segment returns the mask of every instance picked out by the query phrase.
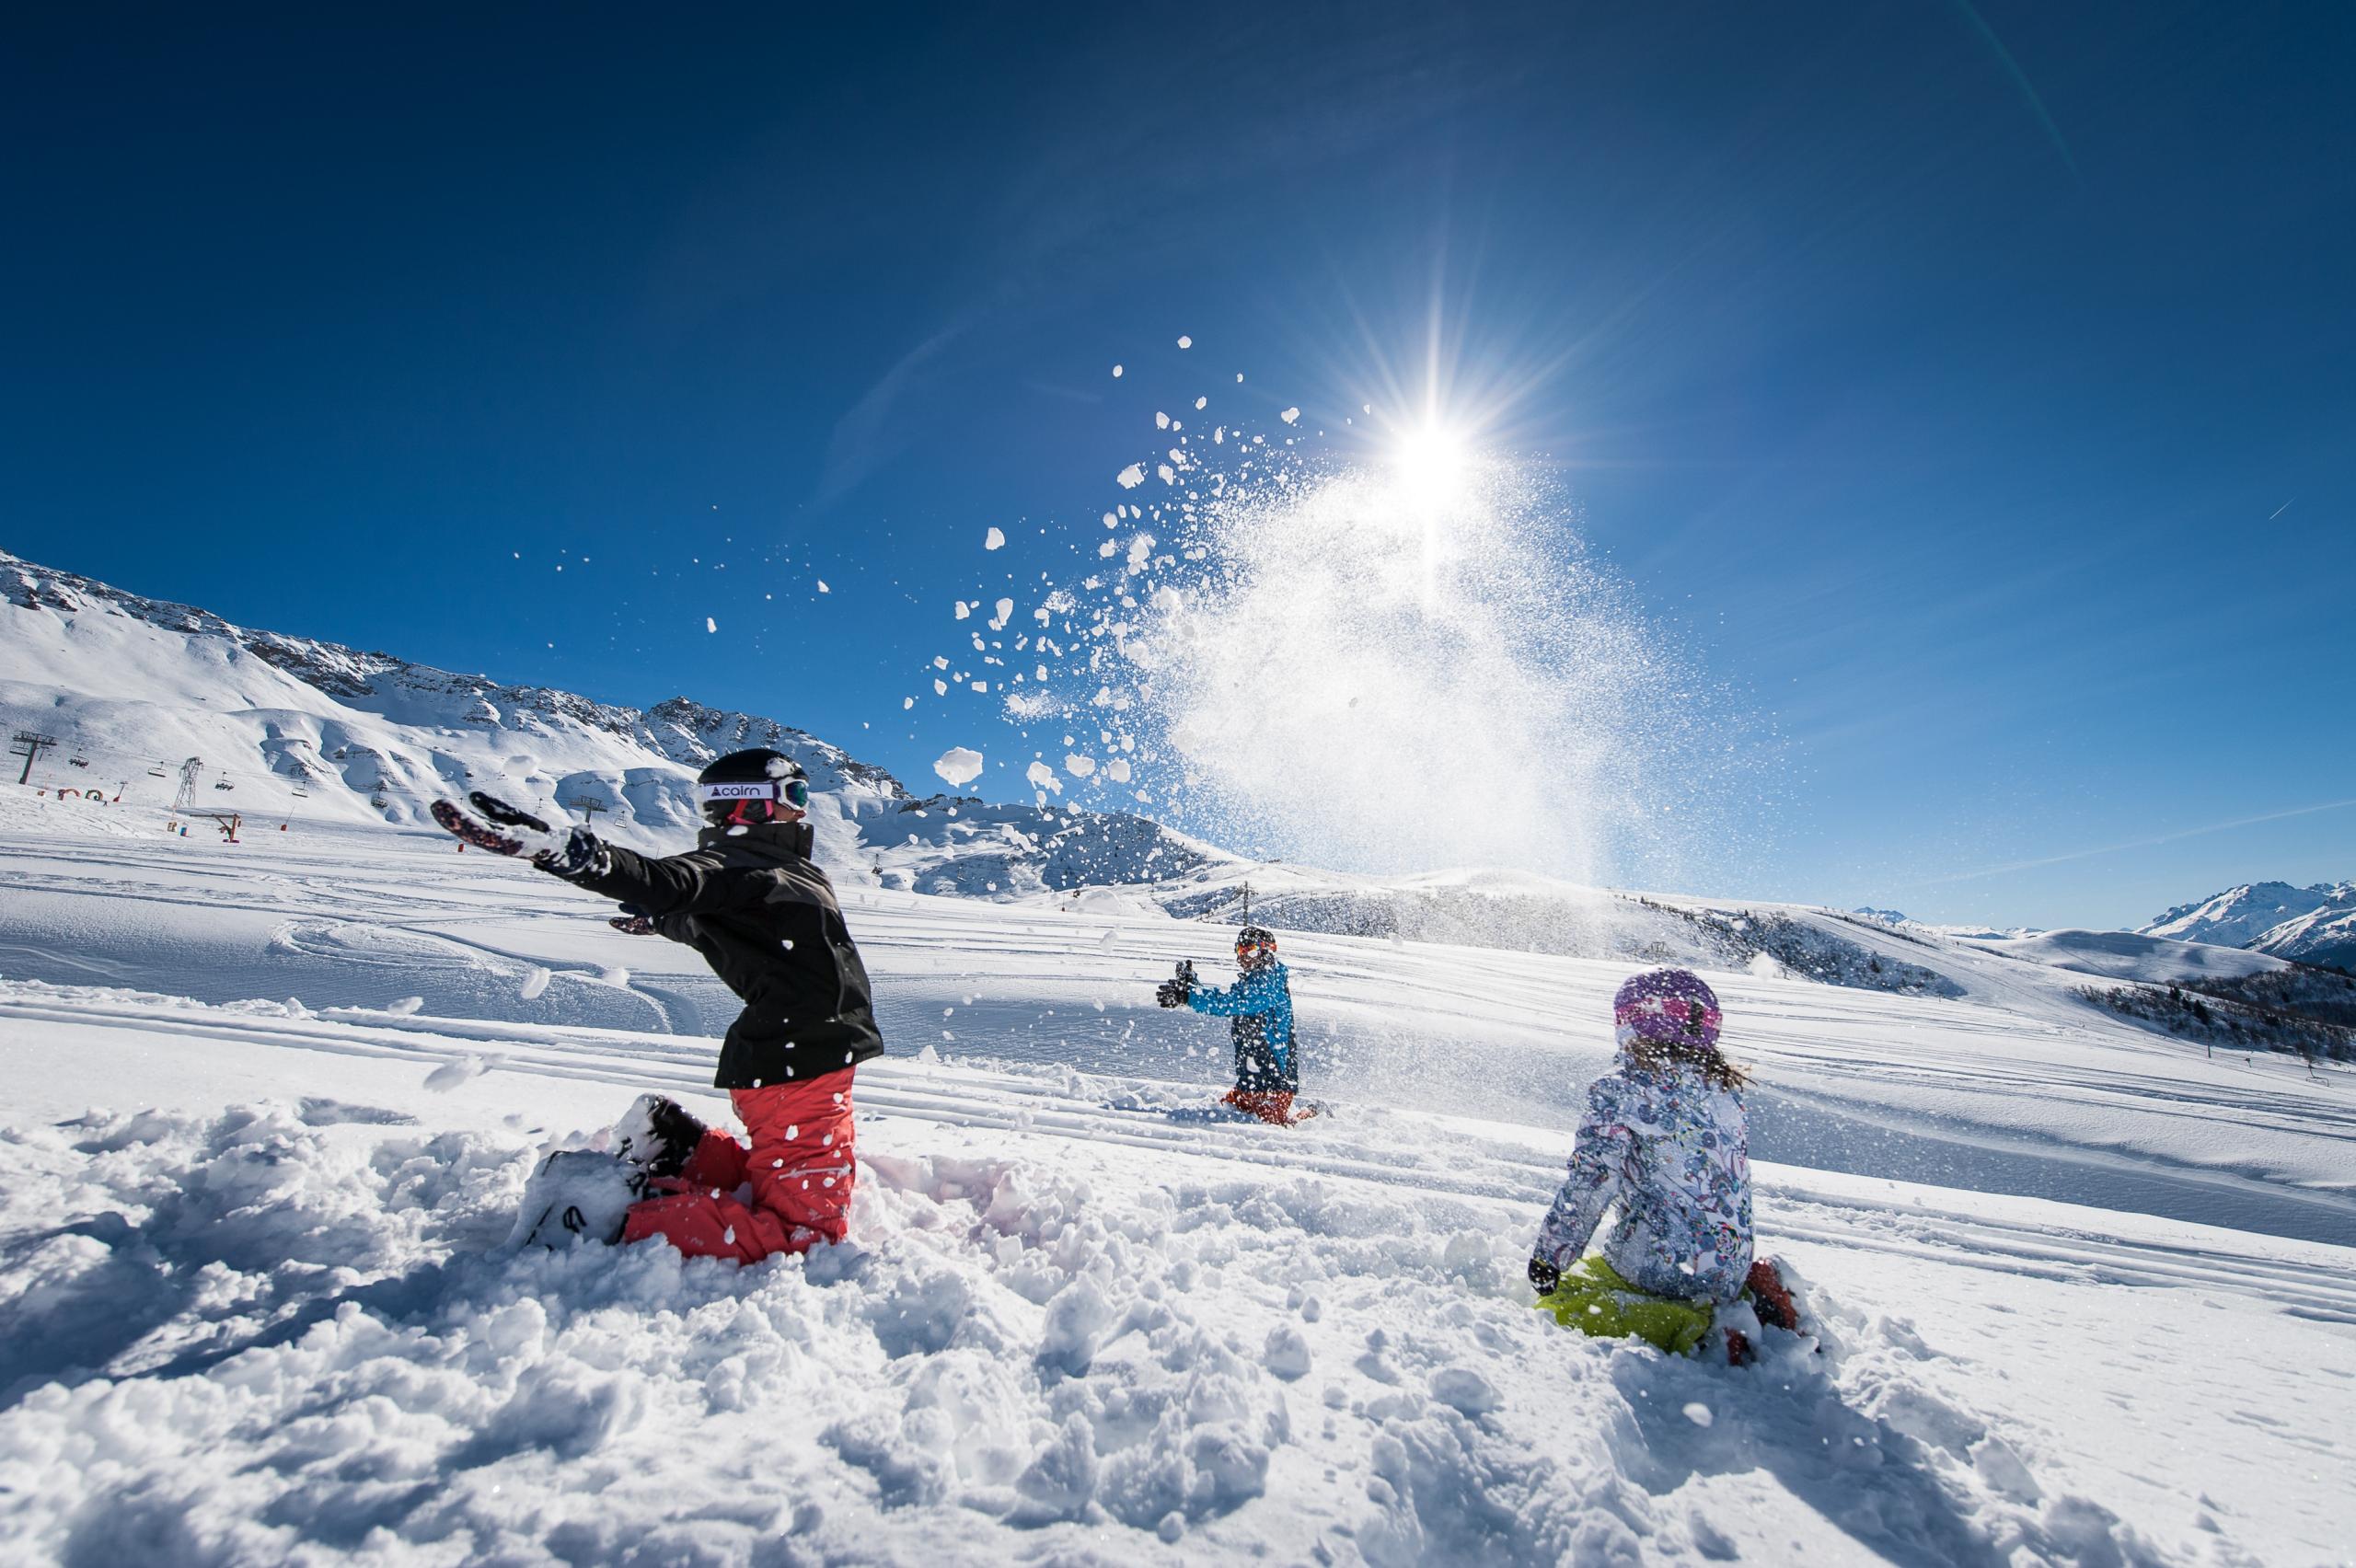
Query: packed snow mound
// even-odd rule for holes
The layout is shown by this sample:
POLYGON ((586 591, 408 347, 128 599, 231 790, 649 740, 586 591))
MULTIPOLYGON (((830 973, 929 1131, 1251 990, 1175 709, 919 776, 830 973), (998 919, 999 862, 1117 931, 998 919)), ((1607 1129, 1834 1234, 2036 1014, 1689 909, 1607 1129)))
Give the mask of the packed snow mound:
POLYGON ((1077 865, 1105 882, 1141 882, 1200 865, 1212 852, 1131 814, 1012 806, 995 813, 984 868, 955 865, 968 847, 962 838, 909 835, 899 813, 918 802, 895 776, 806 732, 757 715, 714 709, 680 696, 641 711, 544 687, 513 686, 313 640, 245 628, 196 607, 153 600, 0 552, 0 641, 12 654, 0 677, 0 722, 36 728, 61 741, 34 773, 41 795, 92 818, 128 811, 155 832, 154 812, 174 801, 185 761, 198 758, 197 805, 271 825, 309 822, 427 825, 433 800, 484 790, 554 821, 587 819, 601 835, 636 847, 669 852, 684 847, 701 825, 692 777, 725 751, 764 746, 793 756, 810 777, 818 859, 837 878, 872 885, 889 875, 935 891, 1011 895, 1068 886, 1077 865))
POLYGON ((2116 931, 2060 929, 2027 938, 1982 944, 1988 951, 2003 952, 2031 962, 2086 974, 2158 984, 2248 976, 2289 968, 2288 963, 2266 954, 2240 949, 2116 931))
MULTIPOLYGON (((2322 915, 2328 918, 2356 912, 2356 881, 2316 884, 2303 888, 2278 881, 2240 885, 2198 902, 2176 906, 2138 929, 2140 934, 2232 947, 2248 947, 2285 926, 2322 915)), ((2301 955, 2269 946, 2278 956, 2296 958, 2301 955)))

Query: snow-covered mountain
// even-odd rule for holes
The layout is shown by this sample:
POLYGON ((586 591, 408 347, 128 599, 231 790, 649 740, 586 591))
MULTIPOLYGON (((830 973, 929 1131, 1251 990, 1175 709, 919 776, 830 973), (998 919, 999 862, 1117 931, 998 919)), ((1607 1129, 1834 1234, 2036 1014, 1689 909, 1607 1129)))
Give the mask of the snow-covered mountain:
MULTIPOLYGON (((811 773, 819 859, 846 885, 1009 901, 1114 903, 1179 918, 1238 924, 1246 905, 1284 929, 1790 975, 1855 988, 1950 998, 2078 986, 2085 974, 2164 984, 2245 971, 2237 954, 2183 940, 2154 940, 2132 963, 2089 941, 2019 943, 2021 933, 1932 927, 1894 914, 1587 889, 1507 869, 1375 877, 1246 861, 1134 815, 912 793, 889 771, 779 721, 674 698, 641 711, 547 687, 513 686, 314 640, 243 628, 200 608, 144 597, 0 552, 0 722, 56 737, 32 778, 60 830, 155 832, 195 758, 197 813, 241 813, 249 830, 373 824, 419 828, 433 799, 479 787, 556 816, 587 816, 600 833, 643 847, 676 848, 696 827, 692 771, 730 748, 769 744, 796 756, 811 773)), ((2316 941, 2346 935, 2317 918, 2316 941)))
POLYGON ((2356 971, 2356 897, 2347 901, 2324 906, 2270 928, 2249 945, 2255 950, 2310 964, 2356 971))
POLYGON ((2303 888, 2277 881, 2238 886, 2202 900, 2172 908, 2139 930, 2141 934, 2250 949, 2298 963, 2356 969, 2356 882, 2320 883, 2303 888))
POLYGON ((761 716, 711 709, 682 696, 641 711, 547 687, 511 686, 318 640, 244 628, 197 607, 151 599, 0 553, 0 722, 55 737, 32 779, 91 815, 171 805, 191 760, 202 810, 238 813, 258 824, 372 821, 420 824, 433 799, 480 788, 556 816, 587 817, 600 833, 642 847, 676 847, 697 825, 692 773, 722 751, 762 744, 791 754, 810 772, 820 859, 837 878, 918 891, 999 898, 1178 875, 1224 857, 1136 815, 914 796, 894 775, 809 733, 761 716))

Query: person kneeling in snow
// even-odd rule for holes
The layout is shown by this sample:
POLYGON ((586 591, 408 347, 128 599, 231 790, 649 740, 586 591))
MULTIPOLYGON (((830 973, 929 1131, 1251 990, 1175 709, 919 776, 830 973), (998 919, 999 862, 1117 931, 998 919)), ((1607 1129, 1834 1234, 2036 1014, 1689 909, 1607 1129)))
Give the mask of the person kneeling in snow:
POLYGON ((1156 995, 1161 1007, 1189 1006, 1196 1012, 1230 1018, 1237 1084, 1220 1102, 1276 1125, 1290 1125, 1296 1119, 1291 1107, 1299 1088, 1293 1034, 1293 1010, 1287 969, 1277 959, 1275 934, 1263 927, 1246 926, 1239 931, 1234 951, 1241 974, 1232 987, 1207 990, 1195 989, 1191 964, 1182 965, 1180 977, 1162 983, 1156 995))
POLYGON ((644 1195, 628 1208, 621 1240, 664 1238, 684 1253, 748 1262, 843 1239, 853 1183, 852 1089, 855 1065, 883 1053, 869 980, 825 872, 813 862, 808 785, 801 767, 779 752, 756 748, 722 756, 701 771, 696 787, 707 825, 695 850, 660 859, 641 856, 575 826, 563 833, 480 791, 469 796, 472 813, 446 801, 433 806, 435 820, 466 841, 503 855, 530 854, 535 867, 624 905, 616 928, 636 934, 658 934, 695 948, 746 1006, 725 1034, 715 1077, 749 1132, 749 1147, 663 1096, 643 1095, 616 1129, 616 1149, 644 1195))
MULTIPOLYGON (((1541 1301, 1565 1325, 1599 1337, 1638 1336, 1673 1354, 1690 1353, 1717 1324, 1720 1309, 1747 1300, 1762 1322, 1796 1330, 1797 1315, 1773 1263, 1753 1261, 1752 1202, 1747 1153, 1746 1077, 1716 1049, 1723 1015, 1711 987, 1690 972, 1667 968, 1630 978, 1615 996, 1617 1067, 1590 1085, 1566 1180, 1543 1221, 1528 1272, 1541 1301), (1620 1213, 1598 1256, 1582 1256, 1608 1206, 1620 1213)), ((1741 1310, 1724 1328, 1728 1358, 1739 1365, 1751 1355, 1741 1310)))

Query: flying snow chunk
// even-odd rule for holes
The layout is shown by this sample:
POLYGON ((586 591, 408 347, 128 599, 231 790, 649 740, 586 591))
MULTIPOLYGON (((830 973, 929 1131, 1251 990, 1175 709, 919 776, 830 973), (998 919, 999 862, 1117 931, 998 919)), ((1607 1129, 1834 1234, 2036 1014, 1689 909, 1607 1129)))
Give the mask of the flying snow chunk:
POLYGON ((986 550, 994 551, 1003 548, 1006 542, 1005 536, 1001 529, 996 526, 992 526, 987 529, 985 544, 986 550))
POLYGON ((941 755, 933 764, 934 772, 951 786, 963 786, 977 777, 983 769, 984 758, 979 752, 965 747, 953 747, 941 755))
POLYGON ((1014 607, 1014 600, 1001 597, 994 603, 995 617, 994 625, 1001 627, 1011 619, 1014 607))
POLYGON ((1135 489, 1144 482, 1144 470, 1141 464, 1133 463, 1120 471, 1115 479, 1124 489, 1135 489))
POLYGON ((1186 350, 1192 348, 1193 340, 1190 335, 1181 335, 1176 341, 1178 347, 1182 350, 1186 350))
POLYGON ((816 584, 816 591, 821 594, 830 594, 831 590, 827 582, 824 580, 817 580, 816 584))
POLYGON ((717 628, 715 620, 710 617, 706 617, 706 622, 707 633, 716 633, 717 628))
POLYGON ((1112 370, 1112 376, 1118 379, 1124 375, 1124 368, 1122 364, 1116 363, 1112 370))
POLYGON ((544 966, 533 966, 528 972, 519 990, 520 998, 525 1000, 535 1000, 544 994, 551 981, 551 972, 544 966))
POLYGON ((1281 412, 1280 419, 1288 425, 1296 424, 1300 417, 1300 411, 1298 407, 1290 407, 1281 412))
POLYGON ((916 699, 913 696, 904 698, 904 711, 914 709, 916 699))
POLYGON ((1207 407, 1207 396, 1198 396, 1195 403, 1195 407, 1198 411, 1203 409, 1207 407))
POLYGON ((1117 783, 1127 783, 1131 777, 1131 765, 1126 757, 1117 757, 1107 763, 1105 770, 1108 778, 1117 783))
POLYGON ((482 1073, 488 1065, 485 1057, 467 1054, 450 1058, 429 1073, 423 1082, 423 1088, 442 1093, 456 1089, 482 1073))
POLYGON ((1155 417, 1158 429, 1168 430, 1172 422, 1170 417, 1164 412, 1158 411, 1155 417))
POLYGON ((1061 782, 1051 767, 1040 760, 1034 760, 1026 770, 1026 779, 1037 789, 1061 793, 1061 782))
POLYGON ((971 605, 966 602, 960 600, 955 603, 953 608, 954 618, 961 620, 967 618, 971 612, 971 605))
POLYGON ((1094 772, 1097 765, 1094 758, 1085 755, 1073 753, 1068 755, 1065 763, 1066 769, 1075 777, 1087 777, 1094 772))

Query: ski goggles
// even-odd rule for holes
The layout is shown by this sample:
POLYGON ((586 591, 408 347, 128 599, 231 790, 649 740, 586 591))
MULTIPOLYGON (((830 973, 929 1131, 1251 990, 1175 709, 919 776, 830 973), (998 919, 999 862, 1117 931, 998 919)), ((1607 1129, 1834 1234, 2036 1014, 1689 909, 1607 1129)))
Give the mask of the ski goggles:
POLYGON ((1633 1030, 1640 1038, 1715 1040, 1723 1021, 1720 1010, 1692 998, 1680 996, 1647 996, 1633 998, 1615 1009, 1615 1024, 1623 1030, 1633 1030))
POLYGON ((1276 950, 1276 944, 1274 940, 1249 940, 1237 941, 1234 950, 1239 955, 1262 951, 1273 953, 1276 950))
POLYGON ((706 805, 750 801, 770 801, 799 809, 807 809, 812 795, 806 778, 789 778, 754 781, 698 784, 696 790, 699 802, 706 805))

